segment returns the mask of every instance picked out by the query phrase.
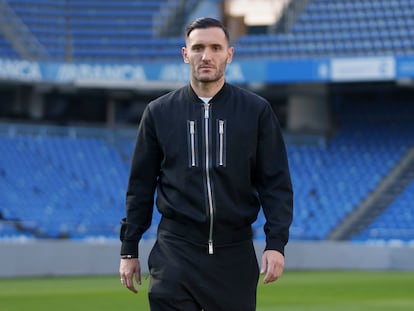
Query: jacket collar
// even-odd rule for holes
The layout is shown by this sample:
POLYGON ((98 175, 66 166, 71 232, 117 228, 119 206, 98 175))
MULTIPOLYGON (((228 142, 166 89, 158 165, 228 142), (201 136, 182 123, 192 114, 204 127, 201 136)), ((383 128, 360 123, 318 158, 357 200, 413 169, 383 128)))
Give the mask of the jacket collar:
MULTIPOLYGON (((220 101, 226 97, 230 90, 230 87, 228 83, 226 81, 223 86, 219 91, 210 101, 212 103, 220 101)), ((188 84, 187 87, 187 91, 189 96, 191 100, 197 103, 202 103, 202 101, 197 95, 194 91, 190 84, 188 84)))

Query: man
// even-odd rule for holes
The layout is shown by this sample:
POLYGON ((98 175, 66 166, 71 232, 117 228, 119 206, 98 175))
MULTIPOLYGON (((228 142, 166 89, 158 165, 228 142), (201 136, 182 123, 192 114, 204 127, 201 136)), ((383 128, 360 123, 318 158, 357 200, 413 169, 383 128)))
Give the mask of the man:
POLYGON ((277 119, 267 101, 252 93, 229 84, 225 80, 225 68, 232 60, 234 49, 230 47, 228 33, 219 21, 209 18, 199 18, 186 27, 186 47, 181 48, 184 62, 190 65, 190 80, 189 85, 165 95, 149 103, 140 122, 127 191, 126 218, 122 220, 121 237, 122 243, 120 269, 121 282, 130 290, 136 293, 133 278, 139 285, 141 280, 138 256, 138 242, 151 223, 154 193, 157 189, 157 207, 162 216, 158 229, 157 240, 148 259, 150 274, 149 302, 152 311, 166 310, 250 311, 256 308, 256 291, 259 274, 258 265, 253 245, 251 224, 255 221, 261 205, 265 216, 266 247, 262 256, 261 271, 264 275, 264 283, 275 281, 282 273, 284 265, 284 248, 288 240, 288 233, 292 218, 292 188, 285 147, 277 119))

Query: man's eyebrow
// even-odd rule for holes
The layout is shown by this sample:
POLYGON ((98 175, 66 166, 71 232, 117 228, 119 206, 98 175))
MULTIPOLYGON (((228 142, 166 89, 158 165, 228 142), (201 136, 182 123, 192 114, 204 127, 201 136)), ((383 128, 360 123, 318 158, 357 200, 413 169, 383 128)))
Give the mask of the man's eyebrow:
POLYGON ((191 46, 193 47, 203 47, 208 46, 217 47, 221 47, 224 45, 220 43, 196 43, 191 46))

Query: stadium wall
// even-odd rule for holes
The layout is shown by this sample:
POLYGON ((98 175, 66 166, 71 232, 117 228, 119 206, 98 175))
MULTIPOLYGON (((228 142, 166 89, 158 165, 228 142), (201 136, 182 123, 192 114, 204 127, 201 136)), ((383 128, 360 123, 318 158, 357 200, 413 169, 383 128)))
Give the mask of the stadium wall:
MULTIPOLYGON (((119 241, 107 242, 83 242, 47 240, 31 241, 19 242, 13 241, 0 241, 1 262, 0 269, 0 277, 66 276, 73 275, 113 275, 118 273, 119 257, 119 241)), ((319 242, 291 242, 286 249, 286 269, 315 270, 332 270, 336 269, 349 270, 414 270, 414 247, 410 245, 402 245, 360 244, 345 242, 336 242, 323 241, 319 242)), ((148 272, 147 263, 148 255, 154 241, 141 241, 140 254, 143 274, 148 272)), ((264 247, 264 243, 255 243, 259 262, 264 247)))

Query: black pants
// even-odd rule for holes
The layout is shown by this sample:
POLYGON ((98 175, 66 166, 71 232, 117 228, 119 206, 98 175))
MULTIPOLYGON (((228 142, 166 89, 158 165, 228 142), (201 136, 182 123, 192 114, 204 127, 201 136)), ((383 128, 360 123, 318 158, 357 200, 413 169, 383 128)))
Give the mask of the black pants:
POLYGON ((150 280, 149 297, 151 311, 168 311, 172 310, 189 311, 254 311, 256 307, 256 291, 259 274, 258 264, 252 241, 249 240, 215 248, 215 254, 208 255, 207 246, 190 243, 168 233, 161 231, 148 259, 151 278, 150 280))

